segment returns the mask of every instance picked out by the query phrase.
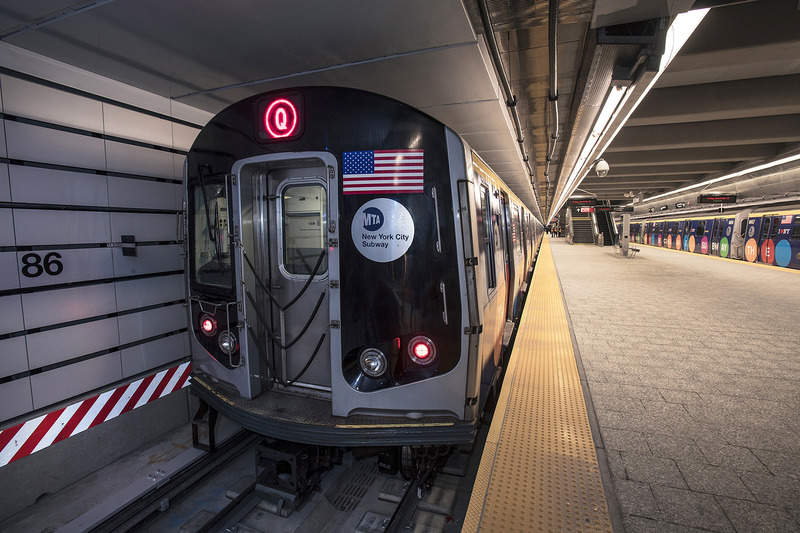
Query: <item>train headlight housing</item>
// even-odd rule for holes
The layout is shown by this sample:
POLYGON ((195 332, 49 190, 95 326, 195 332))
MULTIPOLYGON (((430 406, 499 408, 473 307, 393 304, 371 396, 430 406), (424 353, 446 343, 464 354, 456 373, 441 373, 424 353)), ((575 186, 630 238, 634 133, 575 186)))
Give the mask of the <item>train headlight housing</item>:
POLYGON ((424 366, 431 364, 435 359, 437 354, 436 347, 432 340, 424 336, 418 336, 413 338, 412 338, 408 345, 408 352, 411 360, 417 364, 424 366))
POLYGON ((222 332, 219 336, 218 341, 218 345, 221 351, 226 354, 230 355, 236 351, 237 345, 237 339, 234 333, 228 330, 222 332))
POLYGON ((368 348, 361 353, 359 360, 362 371, 368 376, 377 378, 384 374, 388 365, 386 355, 381 351, 374 348, 368 348))

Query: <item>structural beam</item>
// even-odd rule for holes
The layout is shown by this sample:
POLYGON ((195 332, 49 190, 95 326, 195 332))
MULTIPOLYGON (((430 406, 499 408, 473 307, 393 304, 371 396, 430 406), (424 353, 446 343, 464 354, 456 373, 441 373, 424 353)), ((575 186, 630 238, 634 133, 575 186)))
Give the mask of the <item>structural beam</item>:
POLYGON ((752 145, 662 150, 629 152, 607 153, 604 157, 613 169, 620 167, 633 167, 643 165, 658 165, 695 164, 705 163, 750 161, 771 158, 779 152, 778 147, 773 144, 752 145))
POLYGON ((627 121, 626 126, 636 126, 744 118, 795 114, 800 113, 800 75, 788 75, 763 78, 741 80, 676 87, 659 88, 652 91, 633 116, 627 121))
POLYGON ((765 117, 664 125, 629 127, 623 128, 607 152, 616 152, 652 150, 758 144, 796 142, 800 141, 800 114, 775 117, 765 117))

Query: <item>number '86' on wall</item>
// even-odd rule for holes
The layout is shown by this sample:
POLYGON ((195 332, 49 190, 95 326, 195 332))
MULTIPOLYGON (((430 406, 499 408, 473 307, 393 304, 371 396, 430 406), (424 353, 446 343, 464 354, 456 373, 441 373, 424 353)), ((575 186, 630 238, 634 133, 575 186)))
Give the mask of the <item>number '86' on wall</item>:
POLYGON ((63 272, 64 268, 63 262, 59 261, 62 256, 56 252, 50 252, 43 257, 36 253, 27 253, 21 257, 22 266, 21 271, 24 276, 31 278, 38 277, 45 273, 52 276, 56 276, 63 272))

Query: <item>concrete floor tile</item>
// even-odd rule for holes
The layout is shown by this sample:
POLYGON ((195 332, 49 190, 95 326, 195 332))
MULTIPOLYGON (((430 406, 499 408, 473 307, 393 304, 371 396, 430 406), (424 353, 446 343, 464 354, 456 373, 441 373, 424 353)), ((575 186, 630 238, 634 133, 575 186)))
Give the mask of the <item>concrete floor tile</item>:
POLYGON ((634 481, 619 480, 615 480, 614 486, 623 515, 637 515, 657 519, 661 518, 661 514, 656 503, 648 484, 634 481))
POLYGON ((669 435, 647 435, 647 441, 652 453, 659 457, 671 458, 677 462, 687 462, 699 464, 706 464, 707 460, 694 440, 683 436, 669 435))
POLYGON ((800 481, 786 476, 761 474, 753 472, 745 472, 741 474, 742 480, 745 484, 755 496, 756 500, 765 504, 788 507, 797 505, 800 500, 800 481))
POLYGON ((611 429, 601 429, 601 431, 605 447, 609 449, 646 455, 651 453, 644 435, 638 432, 625 430, 611 429))
POLYGON ((672 487, 685 488, 687 487, 677 465, 673 460, 654 456, 629 453, 622 452, 622 457, 625 465, 628 478, 632 480, 658 485, 664 485, 672 487))
POLYGON ((691 527, 701 528, 713 531, 724 532, 733 532, 734 529, 715 500, 713 496, 705 494, 662 486, 652 486, 653 493, 666 521, 672 522, 691 527))
POLYGON ((753 500, 754 498, 750 491, 744 485, 736 472, 729 469, 708 465, 685 462, 677 463, 690 490, 741 499, 753 500))
POLYGON ((659 392, 666 402, 670 403, 685 404, 695 404, 702 403, 703 401, 699 394, 693 391, 677 390, 661 389, 659 392))
POLYGON ((753 449, 752 451, 769 470, 773 475, 783 475, 796 479, 800 479, 800 454, 795 454, 785 453, 768 450, 753 449))
POLYGON ((732 469, 738 471, 747 471, 768 474, 769 472, 762 462, 753 453, 750 449, 742 447, 729 445, 721 441, 699 440, 698 444, 704 456, 710 464, 732 469))
POLYGON ((707 530, 702 530, 652 519, 634 516, 624 518, 624 525, 626 533, 699 533, 707 530))
POLYGON ((716 499, 738 532, 783 533, 798 532, 798 524, 788 512, 782 509, 753 502, 719 497, 716 499))

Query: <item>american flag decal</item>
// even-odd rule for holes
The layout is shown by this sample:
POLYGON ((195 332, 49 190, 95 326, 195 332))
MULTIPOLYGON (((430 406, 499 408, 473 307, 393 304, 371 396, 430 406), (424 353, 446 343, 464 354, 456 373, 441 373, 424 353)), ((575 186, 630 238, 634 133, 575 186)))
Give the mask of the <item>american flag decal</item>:
POLYGON ((343 152, 343 194, 387 194, 410 193, 423 193, 424 175, 424 151, 420 149, 399 149, 393 150, 343 152))

